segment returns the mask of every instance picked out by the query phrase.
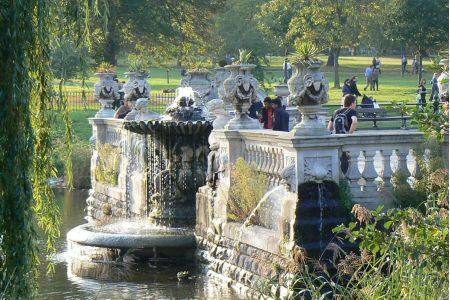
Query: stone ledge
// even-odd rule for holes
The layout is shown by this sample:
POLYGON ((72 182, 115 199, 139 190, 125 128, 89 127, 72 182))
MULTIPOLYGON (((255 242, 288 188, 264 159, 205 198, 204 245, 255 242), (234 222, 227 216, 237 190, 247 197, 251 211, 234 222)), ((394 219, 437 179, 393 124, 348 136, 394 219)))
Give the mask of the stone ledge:
POLYGON ((238 223, 225 223, 223 234, 225 238, 226 237, 232 240, 238 241, 241 243, 246 244, 251 246, 277 255, 281 255, 279 248, 280 238, 278 232, 259 226, 251 225, 246 227, 242 227, 242 224, 238 223), (242 229, 240 233, 241 227, 242 229))

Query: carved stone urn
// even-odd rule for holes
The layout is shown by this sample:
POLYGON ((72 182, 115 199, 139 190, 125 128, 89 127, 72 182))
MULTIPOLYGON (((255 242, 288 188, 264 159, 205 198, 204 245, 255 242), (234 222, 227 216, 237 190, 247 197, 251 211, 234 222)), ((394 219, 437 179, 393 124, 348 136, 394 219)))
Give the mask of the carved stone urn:
POLYGON ((251 72, 256 65, 247 64, 245 65, 237 65, 229 69, 232 71, 230 77, 226 79, 224 83, 225 99, 231 102, 235 112, 235 116, 224 128, 228 130, 251 129, 261 129, 258 121, 249 117, 248 114, 248 110, 252 104, 257 100, 257 91, 259 87, 258 81, 253 76, 251 72), (237 70, 239 73, 235 75, 237 70))
POLYGON ((292 129, 295 136, 308 136, 325 135, 330 134, 323 120, 321 109, 322 105, 328 102, 328 98, 329 85, 328 81, 320 70, 322 62, 314 60, 301 60, 292 63, 295 70, 294 74, 288 82, 288 87, 290 92, 289 101, 290 104, 296 106, 301 114, 301 122, 292 129))
POLYGON ((210 94, 212 88, 211 81, 208 77, 209 71, 205 69, 206 70, 188 70, 187 74, 181 81, 181 87, 191 87, 194 93, 195 101, 197 107, 203 106, 206 99, 210 94))
POLYGON ((126 115, 125 120, 134 120, 138 112, 135 107, 136 105, 136 101, 141 98, 146 98, 150 101, 151 93, 150 95, 151 88, 149 83, 144 79, 148 77, 148 73, 142 72, 126 72, 125 75, 129 76, 129 80, 124 84, 123 89, 125 94, 124 99, 129 102, 132 110, 126 115))
POLYGON ((102 107, 95 115, 96 118, 113 118, 115 113, 112 107, 113 102, 119 99, 120 97, 118 93, 119 90, 117 82, 113 80, 116 73, 95 73, 100 79, 94 86, 94 98, 101 103, 102 107))

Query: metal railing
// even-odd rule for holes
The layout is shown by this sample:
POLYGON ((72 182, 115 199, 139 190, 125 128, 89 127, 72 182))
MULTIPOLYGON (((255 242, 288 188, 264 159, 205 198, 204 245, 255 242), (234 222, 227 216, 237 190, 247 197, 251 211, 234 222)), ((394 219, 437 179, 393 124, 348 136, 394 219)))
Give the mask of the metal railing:
MULTIPOLYGON (((101 104, 94 99, 93 91, 87 91, 85 92, 64 92, 62 95, 67 101, 67 104, 70 111, 96 111, 101 108, 101 104)), ((175 98, 175 93, 151 93, 151 99, 149 102, 149 109, 156 112, 161 113, 172 103, 175 98)), ((62 108, 58 103, 58 101, 54 101, 53 110, 61 110, 62 108)), ((61 95, 54 95, 54 99, 59 99, 61 95)), ((121 104, 119 102, 115 103, 116 107, 121 104)))

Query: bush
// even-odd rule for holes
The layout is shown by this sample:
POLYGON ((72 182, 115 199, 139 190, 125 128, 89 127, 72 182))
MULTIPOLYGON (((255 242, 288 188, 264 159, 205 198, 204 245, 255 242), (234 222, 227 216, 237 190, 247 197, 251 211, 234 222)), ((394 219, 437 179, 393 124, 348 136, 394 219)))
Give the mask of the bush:
POLYGON ((91 184, 90 168, 91 160, 91 150, 89 142, 81 142, 81 141, 74 144, 71 159, 72 159, 73 181, 73 188, 90 188, 91 184))
MULTIPOLYGON (((239 222, 244 222, 256 206, 267 191, 268 187, 268 182, 265 175, 257 171, 254 166, 249 164, 244 159, 239 158, 231 171, 232 175, 232 179, 230 191, 230 196, 227 202, 228 204, 228 219, 239 222)), ((254 224, 259 224, 259 219, 257 212, 251 222, 254 224)))

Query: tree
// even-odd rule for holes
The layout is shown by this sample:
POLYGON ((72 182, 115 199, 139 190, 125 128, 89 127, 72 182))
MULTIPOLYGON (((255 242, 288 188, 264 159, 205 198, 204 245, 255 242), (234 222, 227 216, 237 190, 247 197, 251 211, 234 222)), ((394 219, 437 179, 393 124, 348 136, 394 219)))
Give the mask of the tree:
MULTIPOLYGON (((388 34, 392 39, 413 49, 418 54, 419 70, 422 70, 422 59, 425 53, 429 50, 439 50, 448 48, 449 38, 448 40, 449 33, 448 29, 449 23, 449 18, 448 14, 449 8, 449 4, 447 0, 430 0, 425 3, 419 0, 393 0, 386 8, 389 16, 390 24, 388 34)), ((422 72, 418 72, 418 82, 422 81, 422 72)))
MULTIPOLYGON (((272 0, 261 5, 259 13, 257 15, 257 24, 259 28, 264 34, 263 36, 267 43, 274 43, 283 50, 283 55, 287 56, 289 47, 293 46, 293 40, 288 39, 287 35, 292 18, 297 14, 297 11, 301 9, 301 2, 294 0, 272 0)), ((284 68, 284 76, 286 82, 288 69, 287 68, 284 68)))
POLYGON ((223 58, 228 55, 232 55, 237 56, 239 49, 247 49, 253 51, 249 62, 257 65, 253 74, 262 84, 264 80, 264 73, 262 67, 263 64, 267 63, 266 59, 266 55, 278 47, 267 42, 262 32, 258 30, 256 14, 263 3, 267 2, 267 0, 229 0, 215 18, 215 25, 214 32, 218 40, 218 46, 216 50, 219 57, 223 58))
POLYGON ((37 247, 35 243, 36 233, 36 222, 48 236, 47 244, 48 250, 54 250, 54 242, 59 233, 59 213, 48 179, 54 171, 51 160, 50 119, 51 96, 53 89, 51 85, 52 74, 50 64, 51 47, 50 42, 54 36, 58 36, 58 31, 73 32, 81 45, 85 41, 84 36, 87 31, 85 25, 92 8, 90 0, 80 1, 17 0, 1 3, 0 27, 3 31, 0 37, 0 58, 3 70, 0 74, 0 132, 0 214, 0 291, 5 299, 24 299, 33 298, 33 294, 37 272, 37 247), (63 28, 59 27, 59 22, 55 22, 58 18, 66 20, 63 28))
POLYGON ((303 1, 302 9, 298 11, 298 14, 292 18, 288 35, 291 38, 298 38, 312 42, 324 48, 330 48, 333 54, 334 60, 334 88, 340 88, 339 77, 339 56, 341 47, 346 46, 351 46, 356 43, 359 32, 359 19, 356 13, 361 10, 362 2, 357 0, 318 0, 313 2, 307 1, 303 1))
POLYGON ((116 65, 118 53, 123 50, 144 56, 169 57, 184 59, 189 51, 190 55, 196 56, 197 52, 208 53, 203 49, 211 44, 211 38, 210 34, 212 27, 210 26, 213 14, 222 4, 223 0, 188 0, 184 1, 170 0, 144 0, 138 1, 116 0, 105 0, 108 7, 109 15, 107 25, 99 18, 91 18, 91 29, 94 34, 93 44, 94 48, 94 57, 97 62, 106 61, 116 65))

